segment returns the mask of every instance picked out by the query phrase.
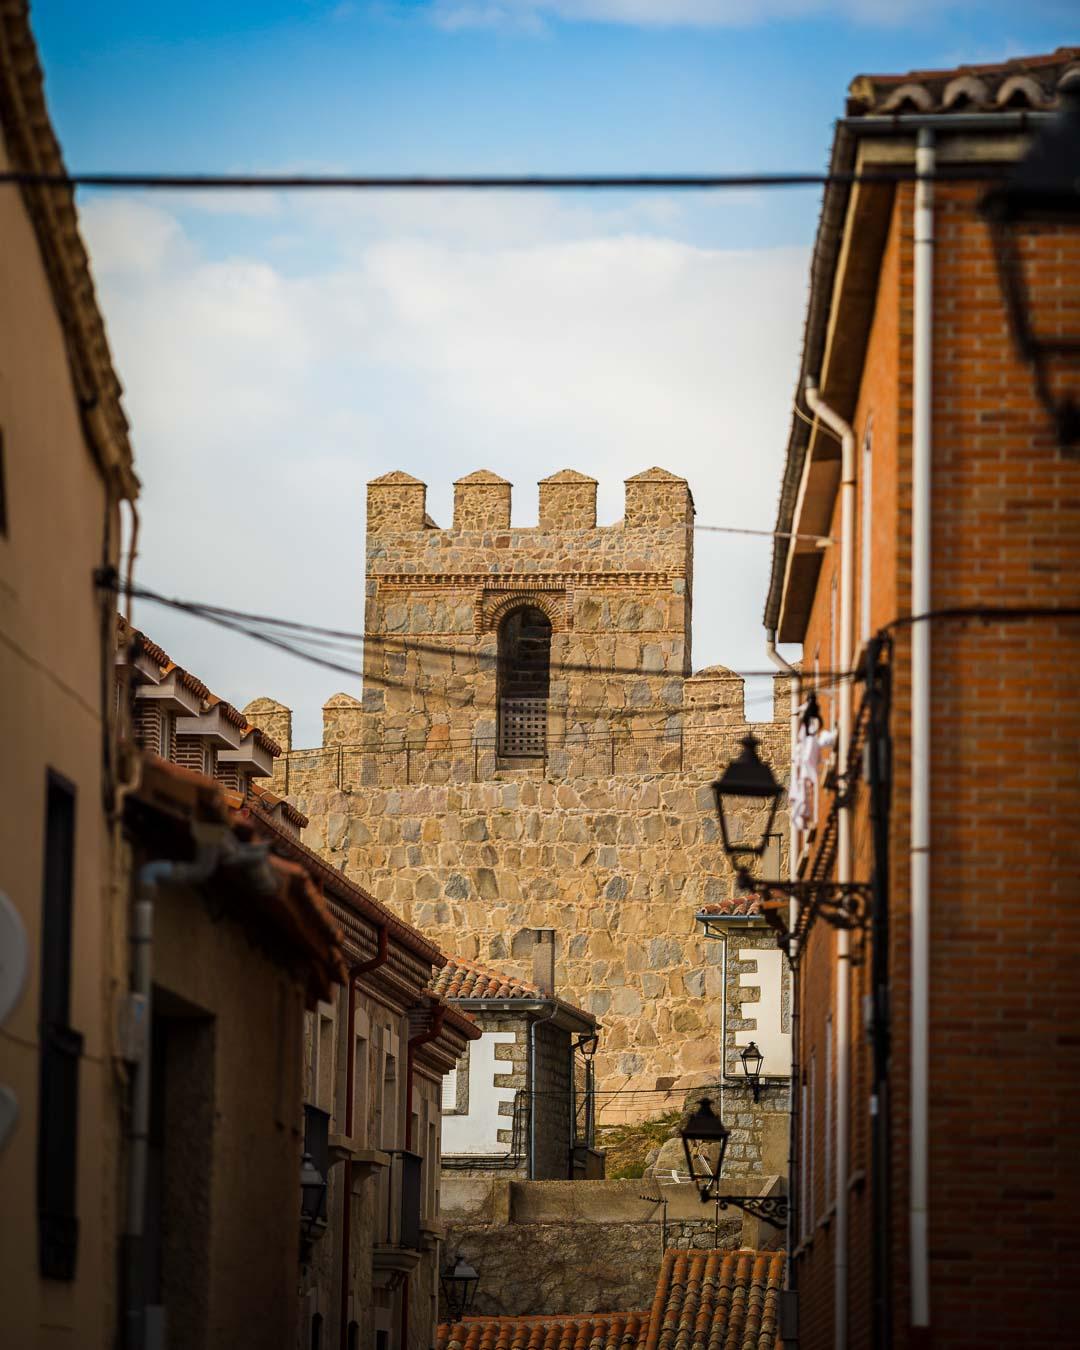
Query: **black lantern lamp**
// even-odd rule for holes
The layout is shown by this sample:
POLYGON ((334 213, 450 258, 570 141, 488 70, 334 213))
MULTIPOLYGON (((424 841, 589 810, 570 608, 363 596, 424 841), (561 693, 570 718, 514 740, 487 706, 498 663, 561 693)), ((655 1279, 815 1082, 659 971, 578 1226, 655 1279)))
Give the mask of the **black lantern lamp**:
POLYGON ((788 1202, 785 1196, 739 1196, 722 1193, 720 1177, 730 1132, 713 1110, 710 1100, 704 1096, 680 1130, 686 1156, 689 1179, 698 1188, 702 1204, 713 1199, 718 1211, 734 1206, 779 1229, 785 1227, 788 1211, 788 1202))
POLYGON ((710 1100, 705 1096, 680 1130, 686 1157, 689 1178, 698 1188, 703 1202, 715 1194, 729 1138, 729 1131, 719 1116, 714 1113, 710 1100))
POLYGON ((755 1103, 760 1100, 762 1066, 764 1057, 753 1040, 751 1041, 740 1054, 744 1072, 747 1081, 750 1085, 755 1103))
POLYGON ((301 1161, 300 1175, 302 1232, 305 1239, 309 1242, 320 1236, 325 1227, 323 1210, 327 1188, 327 1181, 315 1165, 310 1154, 304 1151, 301 1161))
MULTIPOLYGON (((713 785, 726 855, 734 860, 760 857, 765 851, 783 791, 769 767, 758 755, 758 739, 751 734, 741 739, 742 752, 729 763, 721 777, 713 785), (763 807, 766 813, 765 822, 759 833, 747 834, 745 830, 747 815, 760 813, 763 807)), ((747 870, 745 862, 739 862, 740 881, 747 870)))
POLYGON ((599 1036, 597 1032, 589 1034, 582 1034, 574 1044, 574 1048, 581 1052, 585 1059, 591 1061, 595 1056, 598 1046, 599 1036))
POLYGON ((1080 75, 1074 75, 1061 90, 1062 111, 1036 136, 1026 156, 1015 165, 1004 182, 987 193, 979 209, 991 228, 999 277, 1014 340, 1021 357, 1033 366, 1037 396, 1054 422, 1062 448, 1080 454, 1080 397, 1077 390, 1062 390, 1059 383, 1068 370, 1080 375, 1080 282, 1074 262, 1055 265, 1046 257, 1038 257, 1037 238, 1047 227, 1070 227, 1069 239, 1080 240, 1080 75))
POLYGON ((453 1321, 459 1321, 469 1314, 479 1281, 478 1273, 459 1251, 454 1262, 441 1272, 440 1281, 444 1299, 453 1321))

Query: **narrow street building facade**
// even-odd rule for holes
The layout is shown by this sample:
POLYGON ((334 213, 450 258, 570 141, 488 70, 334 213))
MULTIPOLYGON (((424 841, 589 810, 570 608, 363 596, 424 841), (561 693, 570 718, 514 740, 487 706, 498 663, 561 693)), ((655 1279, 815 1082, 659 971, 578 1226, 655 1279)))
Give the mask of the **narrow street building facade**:
MULTIPOLYGON (((1080 810, 1080 714, 1069 682, 1080 651, 1080 462, 1062 445, 1011 342, 992 239, 978 208, 989 179, 1019 157, 1080 72, 1080 49, 998 65, 854 80, 833 146, 832 169, 840 175, 885 166, 941 175, 937 182, 829 184, 815 248, 798 404, 788 448, 777 530, 834 539, 827 553, 778 536, 765 621, 782 641, 804 643, 803 737, 842 729, 845 683, 851 695, 847 773, 839 746, 810 771, 814 798, 799 822, 795 857, 803 878, 864 883, 853 929, 837 931, 811 903, 796 927, 799 989, 792 1251, 802 1346, 1040 1345, 1076 1337, 1078 1135, 1075 1105, 1080 1027, 1074 969, 1080 941, 1076 819, 1080 810)), ((1075 331, 1080 253, 1058 225, 1023 241, 1037 322, 1053 332, 1075 331)))
POLYGON ((178 859, 178 877, 166 870, 153 898, 150 1156, 139 1296, 169 1346, 216 1347, 251 1341, 288 1347, 381 1345, 387 1350, 426 1350, 436 1322, 440 1252, 439 1187, 442 1084, 478 1028, 429 988, 433 969, 447 962, 437 947, 301 843, 304 815, 259 784, 280 750, 273 740, 145 637, 121 624, 119 653, 134 732, 146 761, 126 809, 137 900, 145 863, 178 859), (301 1188, 304 1177, 324 1188, 313 1205, 301 1188), (176 840, 177 798, 189 800, 176 840))
MULTIPOLYGON (((0 1011, 0 1342, 29 1347, 76 1335, 87 1345, 102 1345, 114 1310, 115 1150, 103 1124, 114 1107, 112 1005, 108 982, 113 840, 109 816, 118 781, 112 686, 115 598, 94 588, 94 570, 119 560, 122 504, 138 494, 127 427, 70 190, 27 185, 0 191, 0 745, 0 950, 3 954, 0 1011)), ((62 174, 64 165, 45 107, 41 71, 23 3, 0 3, 0 170, 62 174)))

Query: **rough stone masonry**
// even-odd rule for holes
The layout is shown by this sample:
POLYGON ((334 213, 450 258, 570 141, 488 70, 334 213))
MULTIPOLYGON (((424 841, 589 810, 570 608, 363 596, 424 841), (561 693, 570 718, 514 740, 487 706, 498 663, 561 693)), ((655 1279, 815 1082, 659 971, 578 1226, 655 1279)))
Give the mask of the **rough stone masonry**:
MULTIPOLYGON (((528 978, 530 930, 551 927, 557 932, 557 992, 603 1019, 597 1067, 600 1088, 677 1089, 717 1078, 720 1061, 721 979, 719 944, 705 941, 693 919, 698 906, 734 893, 709 786, 746 733, 742 678, 720 665, 691 674, 690 656, 694 505, 686 480, 655 467, 627 480, 624 519, 610 526, 596 525, 596 480, 567 469, 539 483, 539 524, 525 529, 511 525, 511 483, 483 470, 456 482, 453 526, 440 529, 426 513, 426 485, 402 472, 388 473, 368 486, 364 698, 339 693, 325 704, 323 747, 283 754, 273 783, 311 818, 305 841, 450 951, 528 978), (525 610, 535 632, 549 632, 550 671, 541 716, 541 753, 513 754, 505 739, 508 623, 525 610)), ((776 679, 773 722, 752 725, 779 776, 788 729, 786 680, 776 679)), ((290 710, 261 698, 244 712, 288 747, 290 710)), ((636 1115, 664 1107, 662 1097, 626 1097, 636 1115)), ((710 583, 739 586, 737 575, 710 583)), ((774 862, 786 865, 780 840, 774 862)))

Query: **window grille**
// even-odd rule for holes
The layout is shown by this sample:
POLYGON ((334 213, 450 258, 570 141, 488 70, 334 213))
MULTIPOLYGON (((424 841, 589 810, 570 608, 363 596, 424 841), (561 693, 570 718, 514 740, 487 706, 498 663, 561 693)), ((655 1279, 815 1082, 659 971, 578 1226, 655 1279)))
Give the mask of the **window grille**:
POLYGON ((527 698, 515 699, 505 698, 500 701, 499 714, 499 753, 504 756, 542 757, 546 752, 548 702, 546 698, 527 698))

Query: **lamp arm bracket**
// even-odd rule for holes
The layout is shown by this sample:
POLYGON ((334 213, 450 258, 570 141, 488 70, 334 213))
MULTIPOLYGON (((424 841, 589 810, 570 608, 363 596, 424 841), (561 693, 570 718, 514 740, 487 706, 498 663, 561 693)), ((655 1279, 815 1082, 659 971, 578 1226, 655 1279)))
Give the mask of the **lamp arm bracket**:
POLYGON ((763 1196, 757 1197, 747 1196, 713 1195, 709 1187, 702 1187, 702 1203, 714 1200, 720 1210, 725 1210, 732 1206, 778 1229, 786 1228, 789 1208, 788 1198, 784 1196, 763 1196))

